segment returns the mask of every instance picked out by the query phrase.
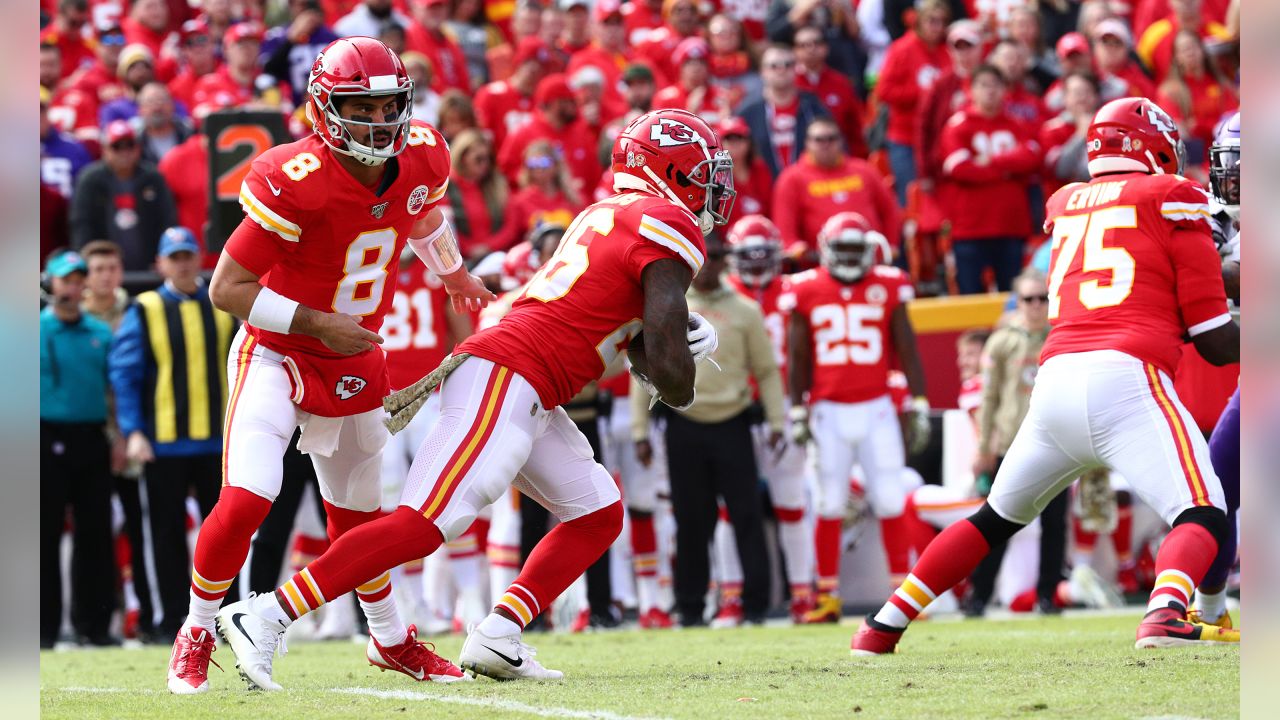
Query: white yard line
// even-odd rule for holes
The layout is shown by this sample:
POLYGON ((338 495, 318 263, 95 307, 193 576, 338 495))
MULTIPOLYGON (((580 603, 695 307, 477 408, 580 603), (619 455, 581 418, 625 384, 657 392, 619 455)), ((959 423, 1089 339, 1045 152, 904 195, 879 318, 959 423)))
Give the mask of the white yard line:
POLYGON ((378 690, 352 687, 328 690, 334 693, 364 696, 376 698, 428 702, 438 702, 481 707, 506 711, 526 713, 548 718, 573 718, 607 720, 658 720, 660 719, 621 715, 610 711, 600 710, 582 710, 558 707, 543 707, 514 701, 474 697, 441 695, 408 690, 378 690))

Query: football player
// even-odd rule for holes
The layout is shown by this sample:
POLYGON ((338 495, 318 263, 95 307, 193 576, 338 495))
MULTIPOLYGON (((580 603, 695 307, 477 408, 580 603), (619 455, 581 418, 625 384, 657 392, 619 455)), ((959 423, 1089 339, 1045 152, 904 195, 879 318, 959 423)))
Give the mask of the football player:
MULTIPOLYGON (((601 374, 621 350, 628 349, 633 371, 647 392, 671 406, 684 409, 693 403, 695 363, 716 350, 715 328, 687 308, 685 293, 704 261, 703 236, 726 221, 734 198, 731 160, 710 128, 693 114, 661 109, 635 118, 614 143, 612 161, 616 194, 585 209, 572 223, 552 258, 537 272, 500 322, 459 344, 451 358, 421 382, 425 393, 442 374, 440 418, 413 461, 399 509, 340 537, 326 553, 274 592, 225 607, 218 617, 243 672, 260 687, 279 688, 272 678, 273 654, 286 627, 297 618, 406 561, 430 554, 469 527, 478 510, 498 499, 512 482, 523 494, 547 508, 561 522, 531 551, 520 573, 489 616, 469 632, 459 662, 472 672, 504 679, 559 679, 564 674, 543 667, 523 640, 522 629, 600 557, 621 531, 623 513, 618 488, 561 405, 601 374)), ((389 398, 395 424, 406 396, 389 398)))
POLYGON ((1183 150, 1176 125, 1160 107, 1145 98, 1124 98, 1107 103, 1096 115, 1086 137, 1090 182, 1067 185, 1047 202, 1045 229, 1052 237, 1049 314, 1053 329, 1044 347, 1029 412, 1001 466, 985 503, 972 516, 945 529, 928 547, 907 578, 878 612, 866 618, 850 643, 855 656, 893 652, 907 626, 936 596, 969 575, 993 545, 1004 541, 1036 517, 1048 502, 1084 472, 1102 466, 1122 473, 1139 496, 1173 527, 1161 545, 1156 560, 1157 579, 1135 640, 1138 648, 1239 641, 1239 632, 1188 621, 1184 618, 1194 587, 1202 580, 1229 531, 1222 488, 1209 461, 1208 447, 1176 395, 1170 375, 1178 361, 1184 332, 1204 358, 1216 366, 1239 361, 1239 328, 1229 315, 1210 227, 1209 197, 1199 185, 1181 176, 1183 150))
MULTIPOLYGON (((299 448, 312 456, 326 508, 331 540, 380 514, 380 452, 388 436, 382 422, 381 398, 388 392, 387 366, 377 330, 391 305, 397 282, 396 264, 407 241, 441 279, 459 311, 493 297, 463 268, 450 227, 435 205, 444 197, 451 163, 446 143, 436 129, 411 121, 413 84, 397 56, 377 40, 359 37, 334 41, 319 54, 311 70, 306 110, 315 131, 305 139, 270 149, 255 160, 241 187, 240 202, 247 216, 228 241, 213 276, 209 292, 215 305, 247 321, 234 341, 228 363, 230 392, 225 422, 222 495, 202 527, 194 554, 189 614, 175 642, 168 671, 168 689, 177 694, 199 693, 208 690, 207 671, 216 613, 247 555, 250 540, 280 490, 283 454, 297 426, 303 427, 299 448)), ((362 576, 357 593, 372 632, 366 655, 371 663, 422 679, 449 681, 465 677, 457 667, 430 652, 398 617, 387 573, 362 576)), ((239 616, 223 616, 221 632, 241 636, 239 616)), ((258 639, 274 651, 278 636, 258 639)))
MULTIPOLYGON (((1236 388, 1209 438, 1210 461, 1221 482, 1225 498, 1229 530, 1219 548, 1217 556, 1197 588, 1194 608, 1188 615, 1188 620, 1230 628, 1232 621, 1226 607, 1227 578, 1236 558, 1237 540, 1236 516, 1240 500, 1240 390, 1236 388)), ((1240 256, 1238 227, 1240 204, 1240 113, 1236 112, 1223 123, 1210 150, 1210 183, 1214 200, 1222 207, 1227 216, 1223 235, 1228 238, 1220 249, 1223 256, 1223 274, 1226 292, 1231 299, 1239 302, 1239 264, 1240 256)))
POLYGON ((866 497, 873 512, 879 519, 891 576, 897 581, 905 576, 909 563, 909 535, 903 513, 906 494, 900 480, 905 460, 903 434, 890 393, 889 374, 895 360, 905 373, 912 398, 909 427, 912 452, 928 443, 929 424, 924 375, 906 305, 915 295, 910 279, 902 270, 877 263, 890 261, 888 242, 861 214, 845 211, 832 216, 821 228, 817 240, 821 267, 791 276, 790 291, 781 301, 790 312, 789 359, 792 439, 801 446, 813 440, 818 486, 815 544, 818 596, 815 609, 805 616, 805 622, 836 622, 840 616, 839 581, 840 535, 849 495, 849 477, 856 462, 866 475, 866 497))

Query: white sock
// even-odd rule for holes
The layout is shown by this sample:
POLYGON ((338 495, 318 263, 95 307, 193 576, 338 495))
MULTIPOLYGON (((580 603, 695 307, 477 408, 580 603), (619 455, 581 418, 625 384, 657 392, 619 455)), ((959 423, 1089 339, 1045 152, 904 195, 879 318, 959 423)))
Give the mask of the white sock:
POLYGON ((1087 551, 1077 550, 1072 550, 1071 555, 1071 563, 1072 567, 1087 566, 1092 566, 1093 560, 1093 548, 1087 551))
POLYGON ((786 566, 788 581, 793 585, 810 585, 813 580, 813 533, 802 520, 797 522, 778 522, 778 541, 781 546, 786 566))
POLYGON ((887 602, 873 618, 878 622, 891 627, 905 629, 910 621, 900 609, 891 602, 887 602))
POLYGON ((495 605, 499 602, 506 591, 515 580, 518 575, 517 569, 509 567, 494 564, 491 562, 489 570, 491 597, 490 604, 495 605))
POLYGON ((640 613, 644 613, 658 605, 660 592, 658 579, 655 573, 647 575, 637 575, 635 579, 636 585, 638 608, 640 613))
POLYGON ((274 592, 259 594, 249 600, 249 608, 251 612, 267 619, 280 622, 287 628, 293 622, 281 606, 274 592))
POLYGON ((1186 604, 1180 595, 1176 595, 1168 592, 1161 592, 1151 596, 1147 606, 1146 612, 1150 612, 1157 609, 1164 609, 1172 605, 1183 612, 1186 610, 1186 604))
POLYGON ((491 613, 475 628, 483 634, 490 637, 504 637, 512 635, 517 635, 521 633, 521 628, 517 624, 506 618, 496 613, 491 613))
POLYGON ((366 617, 370 633, 382 646, 394 646, 405 642, 408 634, 407 628, 401 619, 394 601, 393 594, 389 593, 385 598, 376 602, 367 602, 361 599, 360 606, 366 617))
POLYGON ((1221 591, 1216 593, 1207 593, 1197 588, 1195 595, 1195 607, 1200 611, 1203 618, 1210 621, 1216 620, 1226 612, 1226 593, 1225 588, 1221 591))
POLYGON ((215 627, 215 617, 222 602, 222 598, 215 600, 207 600, 198 596, 192 591, 189 596, 189 609, 187 618, 182 629, 199 627, 214 633, 215 627))

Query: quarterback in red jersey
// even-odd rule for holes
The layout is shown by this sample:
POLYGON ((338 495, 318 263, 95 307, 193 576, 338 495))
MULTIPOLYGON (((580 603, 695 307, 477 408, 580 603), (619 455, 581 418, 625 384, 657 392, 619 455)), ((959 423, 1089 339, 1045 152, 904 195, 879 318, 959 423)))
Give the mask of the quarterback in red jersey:
POLYGON ((906 495, 900 480, 905 462, 904 442, 896 408, 890 396, 889 373, 895 362, 905 371, 912 396, 911 443, 914 451, 928 442, 929 428, 924 376, 905 303, 914 298, 914 289, 905 272, 879 263, 891 260, 887 241, 860 213, 842 212, 831 217, 817 235, 821 267, 792 276, 790 292, 783 302, 790 311, 789 356, 792 439, 801 446, 813 439, 819 487, 815 541, 818 598, 815 609, 805 618, 805 622, 834 622, 840 618, 841 604, 838 594, 841 526, 848 498, 850 474, 856 461, 866 476, 866 495, 873 512, 879 517, 891 574, 905 574, 909 561, 903 511, 906 495))
MULTIPOLYGON (((562 407, 626 348, 642 388, 678 409, 692 405, 695 363, 715 351, 715 328, 688 309, 684 293, 704 262, 703 236, 725 221, 733 205, 732 161, 708 126, 696 116, 680 110, 657 110, 638 117, 620 135, 611 153, 616 194, 585 209, 568 228, 556 251, 532 278, 501 321, 459 344, 449 360, 409 391, 387 399, 394 426, 443 375, 440 419, 420 448, 410 470, 399 509, 340 537, 326 553, 276 591, 226 609, 257 640, 279 633, 294 620, 390 568, 430 554, 468 528, 478 512, 513 485, 561 521, 531 552, 522 570, 488 617, 470 631, 459 660, 465 669, 500 679, 559 679, 564 674, 541 666, 523 640, 523 629, 597 559, 619 535, 624 517, 618 487, 562 407)), ((231 643, 242 670, 259 685, 272 685, 272 649, 231 643)))
MULTIPOLYGON (((813 607, 812 587, 813 579, 812 543, 805 517, 806 496, 804 447, 789 443, 780 455, 768 447, 767 431, 761 426, 753 430, 760 470, 767 480, 778 528, 779 543, 782 548, 791 595, 791 618, 799 623, 813 607)), ((790 291, 788 278, 782 275, 783 241, 779 229, 763 215, 749 215, 735 222, 727 236, 730 251, 728 283, 739 292, 759 304, 782 377, 786 378, 787 315, 780 302, 790 291)), ((715 541, 720 542, 722 533, 717 533, 715 541)))
POLYGON ((907 578, 878 613, 867 618, 851 641, 854 655, 892 653, 907 626, 933 599, 969 575, 993 545, 1003 542, 1035 518, 1054 497, 1087 470, 1104 467, 1122 474, 1146 503, 1173 528, 1161 544, 1156 560, 1157 577, 1145 615, 1136 632, 1138 649, 1201 643, 1239 642, 1239 631, 1185 620, 1192 590, 1206 574, 1228 532, 1223 490, 1209 460, 1209 449, 1176 395, 1170 375, 1178 360, 1184 332, 1205 359, 1216 365, 1239 361, 1239 329, 1228 313, 1218 257, 1211 239, 1209 197, 1198 184, 1179 176, 1184 151, 1175 124, 1159 106, 1144 98, 1123 98, 1100 108, 1086 137, 1090 181, 1062 187, 1047 203, 1045 228, 1052 236, 1049 317, 1054 326, 1044 347, 1029 412, 998 471, 986 503, 969 518, 947 528, 931 543, 907 578))
MULTIPOLYGON (((408 242, 444 282, 456 305, 480 304, 492 297, 462 266, 450 229, 434 205, 444 196, 451 161, 443 138, 429 126, 411 124, 413 85, 398 57, 376 39, 358 38, 335 41, 318 55, 310 75, 307 111, 316 131, 306 139, 269 150, 255 160, 241 187, 240 202, 247 216, 228 241, 209 287, 213 304, 247 321, 235 340, 228 364, 230 395, 225 421, 222 494, 201 530, 194 557, 189 613, 175 643, 168 674, 169 690, 181 694, 205 692, 214 623, 233 648, 246 641, 273 652, 283 632, 247 637, 238 615, 217 612, 248 551, 249 542, 280 490, 283 454, 297 426, 304 428, 298 447, 311 455, 327 510, 331 540, 380 513, 379 454, 387 438, 380 400, 388 390, 387 366, 378 331, 393 300, 397 277, 393 265, 408 242)), ((465 677, 457 667, 430 652, 398 618, 386 574, 364 576, 358 595, 372 634, 366 652, 370 663, 424 680, 451 681, 465 677)), ((251 679, 262 689, 280 689, 268 678, 251 679)))

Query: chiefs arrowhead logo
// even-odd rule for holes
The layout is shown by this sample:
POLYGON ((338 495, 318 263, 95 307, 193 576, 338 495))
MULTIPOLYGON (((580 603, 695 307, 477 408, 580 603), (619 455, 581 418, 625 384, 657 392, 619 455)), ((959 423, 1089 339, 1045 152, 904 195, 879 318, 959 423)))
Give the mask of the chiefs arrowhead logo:
POLYGON ((659 118, 658 123, 651 126, 650 139, 658 143, 660 147, 668 147, 695 143, 701 140, 699 134, 687 125, 677 120, 666 118, 659 118))
POLYGON ((1147 118, 1150 124, 1162 133, 1170 133, 1176 129, 1176 125, 1168 115, 1160 108, 1148 103, 1147 110, 1147 118))
POLYGON ((347 375, 343 375, 337 382, 335 386, 335 393, 340 399, 345 400, 352 398, 365 388, 367 384, 366 380, 357 376, 347 375))

